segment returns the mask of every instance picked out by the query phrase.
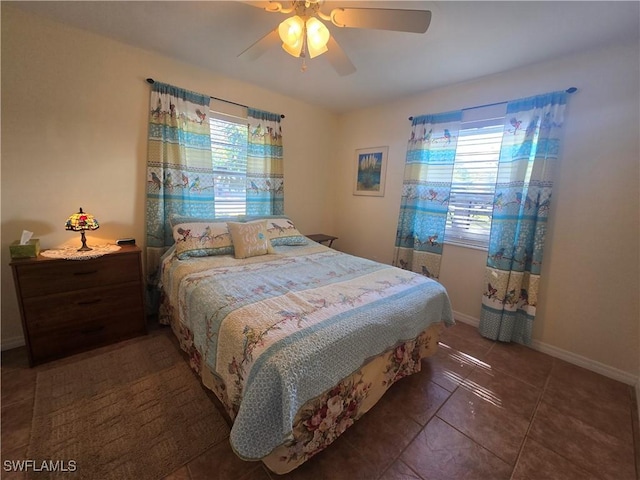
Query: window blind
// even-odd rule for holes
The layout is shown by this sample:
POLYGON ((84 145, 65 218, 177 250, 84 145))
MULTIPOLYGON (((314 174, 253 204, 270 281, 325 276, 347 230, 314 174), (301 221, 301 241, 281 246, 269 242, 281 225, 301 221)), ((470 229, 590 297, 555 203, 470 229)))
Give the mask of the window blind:
POLYGON ((211 111, 210 116, 210 130, 214 179, 215 213, 216 217, 240 216, 246 214, 246 183, 248 127, 245 119, 211 111))
POLYGON ((488 248, 498 163, 503 131, 503 117, 463 122, 459 134, 456 153, 445 235, 445 242, 481 248, 488 248))

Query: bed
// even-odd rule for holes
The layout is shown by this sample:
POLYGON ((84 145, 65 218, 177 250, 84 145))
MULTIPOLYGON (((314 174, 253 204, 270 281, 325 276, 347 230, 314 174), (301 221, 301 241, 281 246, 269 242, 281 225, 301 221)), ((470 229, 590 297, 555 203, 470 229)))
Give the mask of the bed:
POLYGON ((262 460, 271 471, 280 474, 289 472, 328 446, 377 402, 394 382, 421 369, 421 358, 435 353, 440 332, 446 326, 454 323, 447 292, 439 282, 405 270, 346 254, 304 238, 287 218, 276 222, 264 222, 269 236, 267 253, 237 258, 239 236, 233 235, 234 243, 222 222, 178 223, 174 227, 176 245, 162 258, 160 322, 170 325, 204 385, 215 393, 232 422, 230 442, 235 453, 244 460, 262 460))

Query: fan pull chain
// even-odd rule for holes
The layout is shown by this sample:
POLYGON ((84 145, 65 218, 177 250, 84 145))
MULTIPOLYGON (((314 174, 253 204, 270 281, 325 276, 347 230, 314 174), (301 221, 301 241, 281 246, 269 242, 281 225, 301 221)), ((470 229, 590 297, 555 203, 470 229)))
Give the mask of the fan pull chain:
POLYGON ((302 58, 302 62, 301 71, 303 73, 307 71, 306 56, 307 58, 306 52, 307 54, 307 38, 306 31, 307 30, 303 31, 303 43, 301 52, 300 57, 302 58))

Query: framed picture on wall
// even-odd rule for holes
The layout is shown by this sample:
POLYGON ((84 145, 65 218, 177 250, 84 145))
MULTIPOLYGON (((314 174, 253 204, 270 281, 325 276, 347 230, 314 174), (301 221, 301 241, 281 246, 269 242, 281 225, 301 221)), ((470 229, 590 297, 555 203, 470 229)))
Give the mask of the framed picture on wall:
POLYGON ((388 146, 360 149, 356 149, 355 162, 355 173, 353 195, 384 196, 386 170, 387 164, 388 150, 388 146))

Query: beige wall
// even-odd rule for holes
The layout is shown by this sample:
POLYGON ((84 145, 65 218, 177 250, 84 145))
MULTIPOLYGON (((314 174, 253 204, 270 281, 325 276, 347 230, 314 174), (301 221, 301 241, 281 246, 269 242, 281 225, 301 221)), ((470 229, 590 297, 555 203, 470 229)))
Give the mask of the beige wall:
POLYGON ((336 117, 329 112, 255 86, 218 76, 180 62, 78 30, 2 5, 2 154, 1 207, 2 345, 7 347, 23 340, 9 261, 9 245, 25 229, 35 232, 44 248, 53 248, 68 243, 79 244, 79 235, 63 230, 65 219, 80 206, 94 214, 102 224, 99 230, 87 234, 90 245, 130 236, 142 244, 144 239, 147 112, 150 87, 144 80, 149 77, 189 89, 286 115, 283 122, 286 184, 285 212, 295 220, 299 229, 305 233, 333 230, 331 205, 325 191, 331 173, 326 166, 335 132, 336 117))
MULTIPOLYGON (((575 356, 618 371, 628 379, 638 378, 639 346, 639 156, 639 104, 639 45, 613 46, 534 66, 442 88, 374 108, 353 112, 339 119, 339 145, 334 165, 336 207, 335 234, 341 238, 336 246, 348 252, 389 263, 392 259, 399 207, 406 143, 410 130, 409 116, 441 112, 522 97, 575 86, 580 90, 570 97, 562 156, 556 178, 548 233, 540 301, 534 331, 534 340, 548 350, 563 352, 565 357, 575 356), (390 146, 384 198, 352 196, 354 149, 380 145, 390 146)), ((468 320, 479 319, 486 252, 445 245, 441 274, 441 281, 449 291, 454 309, 468 320)))

